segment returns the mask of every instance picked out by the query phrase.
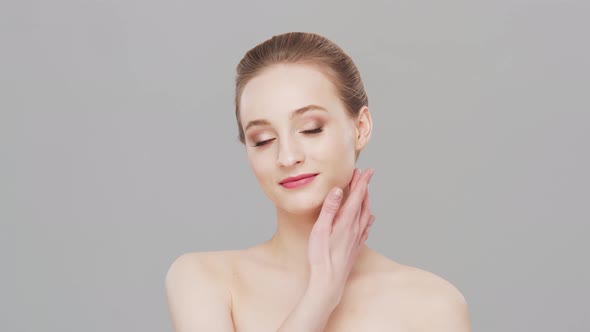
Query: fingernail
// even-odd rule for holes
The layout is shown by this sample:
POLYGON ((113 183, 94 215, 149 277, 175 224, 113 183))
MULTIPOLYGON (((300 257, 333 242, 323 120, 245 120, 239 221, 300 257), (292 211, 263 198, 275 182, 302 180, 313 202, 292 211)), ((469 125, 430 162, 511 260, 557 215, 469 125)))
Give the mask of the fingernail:
POLYGON ((371 179, 374 173, 374 169, 370 169, 369 181, 371 179))
POLYGON ((337 199, 341 197, 342 195, 342 190, 339 188, 337 188, 333 190, 332 189, 331 196, 333 199, 337 199))

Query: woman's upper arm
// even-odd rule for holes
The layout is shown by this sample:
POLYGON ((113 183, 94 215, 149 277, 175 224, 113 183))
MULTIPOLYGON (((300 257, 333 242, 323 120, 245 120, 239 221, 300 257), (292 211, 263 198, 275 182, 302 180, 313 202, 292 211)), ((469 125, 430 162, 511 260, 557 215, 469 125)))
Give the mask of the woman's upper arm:
POLYGON ((231 295, 226 286, 222 285, 207 266, 206 262, 200 259, 199 254, 184 254, 177 258, 171 265, 167 273, 165 281, 166 294, 169 311, 174 331, 179 332, 234 332, 231 310, 231 295))

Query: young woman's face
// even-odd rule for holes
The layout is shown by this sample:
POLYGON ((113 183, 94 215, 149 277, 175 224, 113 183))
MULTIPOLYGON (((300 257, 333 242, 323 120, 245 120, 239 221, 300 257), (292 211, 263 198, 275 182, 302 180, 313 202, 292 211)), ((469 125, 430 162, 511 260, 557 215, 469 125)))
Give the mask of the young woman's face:
POLYGON ((335 186, 345 189, 351 179, 355 165, 355 153, 366 144, 358 141, 357 120, 350 116, 336 93, 335 87, 324 74, 312 66, 288 64, 271 66, 250 81, 244 88, 240 102, 241 111, 240 120, 245 132, 245 142, 249 163, 264 192, 277 207, 291 213, 302 214, 320 208, 328 192, 335 186), (281 183, 287 178, 303 175, 316 175, 297 183, 281 183))

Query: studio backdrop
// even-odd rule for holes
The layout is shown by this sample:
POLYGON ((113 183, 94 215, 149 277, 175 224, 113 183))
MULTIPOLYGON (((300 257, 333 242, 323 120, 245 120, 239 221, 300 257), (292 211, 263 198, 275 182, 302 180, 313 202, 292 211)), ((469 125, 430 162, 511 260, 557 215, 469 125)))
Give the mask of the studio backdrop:
POLYGON ((247 50, 274 35, 292 31, 316 32, 339 44, 357 64, 368 94, 374 129, 370 143, 361 155, 357 166, 376 168, 371 185, 372 209, 376 217, 367 245, 393 260, 433 272, 454 284, 467 299, 474 331, 586 331, 590 330, 588 244, 590 213, 590 105, 588 98, 590 84, 589 3, 585 1, 272 1, 3 1, 0 5, 0 272, 0 330, 13 332, 52 331, 171 331, 164 289, 165 273, 174 259, 185 252, 243 249, 269 239, 275 228, 275 209, 261 190, 247 162, 244 147, 238 142, 233 100, 236 65, 247 50))

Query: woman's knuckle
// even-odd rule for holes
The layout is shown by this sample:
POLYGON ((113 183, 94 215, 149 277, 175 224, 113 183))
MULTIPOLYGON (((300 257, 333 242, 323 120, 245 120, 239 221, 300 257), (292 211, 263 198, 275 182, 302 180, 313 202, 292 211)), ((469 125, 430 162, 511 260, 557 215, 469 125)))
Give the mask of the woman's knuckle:
POLYGON ((326 205, 326 211, 330 213, 335 213, 337 212, 339 207, 337 203, 331 203, 326 205))

